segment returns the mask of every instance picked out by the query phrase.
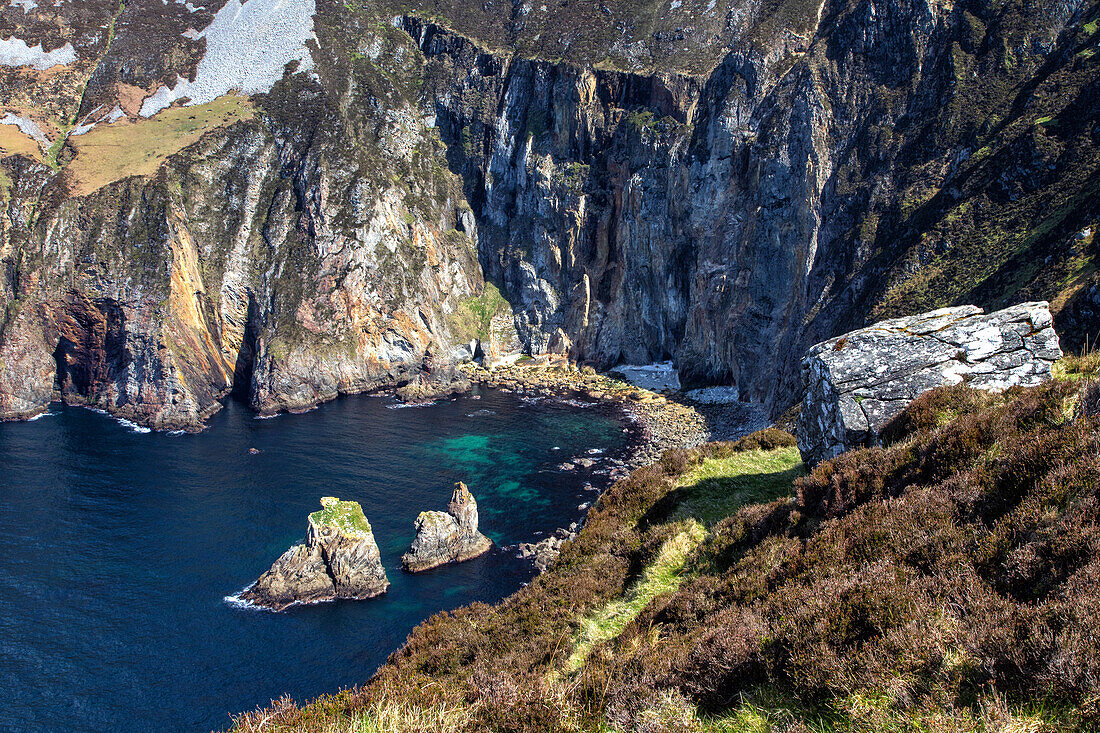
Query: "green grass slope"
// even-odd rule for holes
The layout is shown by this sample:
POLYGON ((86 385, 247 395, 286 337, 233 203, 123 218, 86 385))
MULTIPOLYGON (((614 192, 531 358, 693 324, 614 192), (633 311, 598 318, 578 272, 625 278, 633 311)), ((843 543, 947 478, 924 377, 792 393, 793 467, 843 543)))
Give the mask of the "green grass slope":
POLYGON ((555 568, 496 607, 477 604, 425 621, 368 685, 299 708, 288 702, 238 720, 237 730, 398 731, 423 729, 494 731, 1089 731, 1099 723, 1100 647, 1094 633, 1100 602, 1100 388, 1082 360, 1073 360, 1065 378, 1042 387, 993 395, 956 387, 938 389, 920 398, 891 425, 887 447, 855 451, 821 465, 806 477, 791 459, 790 436, 773 429, 737 442, 667 453, 660 463, 637 471, 607 491, 555 568), (726 517, 712 523, 717 485, 726 487, 726 517))

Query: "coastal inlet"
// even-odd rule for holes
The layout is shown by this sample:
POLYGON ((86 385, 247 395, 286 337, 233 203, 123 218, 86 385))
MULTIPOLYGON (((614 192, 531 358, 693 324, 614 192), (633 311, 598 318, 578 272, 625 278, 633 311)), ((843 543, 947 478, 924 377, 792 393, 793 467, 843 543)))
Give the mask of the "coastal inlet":
POLYGON ((581 518, 606 476, 597 472, 630 447, 616 406, 562 405, 479 387, 474 393, 421 408, 400 408, 388 398, 357 396, 337 400, 308 413, 261 419, 235 402, 213 417, 207 430, 194 436, 141 432, 91 410, 53 405, 50 414, 28 423, 0 423, 0 624, 0 720, 19 721, 21 730, 191 731, 225 728, 230 714, 252 709, 286 693, 300 701, 363 681, 403 642, 411 628, 433 613, 476 601, 495 602, 532 579, 537 571, 530 560, 517 558, 516 544, 535 542, 581 518), (326 495, 359 503, 371 526, 390 587, 385 594, 365 601, 339 601, 266 612, 223 600, 247 587, 307 533, 306 518, 326 495), (401 560, 416 536, 415 520, 423 510, 446 510, 456 481, 464 481, 476 496, 479 530, 496 546, 480 557, 414 574, 403 571, 401 560), (558 470, 592 449, 603 451, 590 469, 558 470))

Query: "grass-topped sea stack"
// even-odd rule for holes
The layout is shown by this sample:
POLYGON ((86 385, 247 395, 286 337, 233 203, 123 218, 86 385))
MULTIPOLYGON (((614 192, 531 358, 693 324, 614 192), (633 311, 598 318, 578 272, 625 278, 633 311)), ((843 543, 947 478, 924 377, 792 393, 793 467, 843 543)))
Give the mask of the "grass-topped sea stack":
POLYGON ((307 535, 304 542, 291 547, 241 596, 242 600, 277 611, 296 603, 311 603, 340 598, 349 599, 368 599, 385 593, 389 585, 372 531, 359 503, 325 496, 321 501, 322 509, 309 515, 307 535))
POLYGON ((478 531, 478 515, 476 501, 464 483, 457 482, 446 513, 439 511, 426 511, 419 514, 415 522, 417 534, 409 551, 401 558, 405 569, 414 572, 426 570, 451 562, 461 562, 480 556, 490 549, 493 542, 478 531))

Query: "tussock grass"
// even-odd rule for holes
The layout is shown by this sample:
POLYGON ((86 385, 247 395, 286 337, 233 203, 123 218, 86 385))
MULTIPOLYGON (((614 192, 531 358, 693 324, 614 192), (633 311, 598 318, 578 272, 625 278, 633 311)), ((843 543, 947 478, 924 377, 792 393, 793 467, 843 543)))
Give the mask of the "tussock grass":
MULTIPOLYGON (((719 715, 706 715, 689 701, 673 692, 665 691, 658 695, 656 703, 638 716, 642 729, 683 733, 1055 733, 1075 726, 1075 717, 1072 711, 1038 702, 1022 706, 1009 706, 1002 696, 994 694, 983 697, 974 708, 952 711, 928 709, 900 710, 887 696, 859 693, 809 706, 774 686, 763 686, 747 693, 728 711, 719 715)), ((626 733, 621 728, 611 728, 616 733, 626 733)))
POLYGON ((688 520, 685 524, 684 529, 663 544, 655 561, 647 567, 640 578, 623 596, 608 603, 584 621, 575 641, 574 649, 565 664, 565 672, 574 672, 583 666, 593 647, 600 643, 615 639, 630 622, 634 620, 645 606, 658 596, 676 591, 682 582, 681 572, 690 553, 702 543, 706 533, 698 521, 688 520))
POLYGON ((132 176, 149 176, 155 173, 167 158, 197 141, 209 131, 254 118, 254 108, 248 99, 231 94, 202 105, 169 108, 148 119, 125 121, 97 126, 85 135, 70 137, 69 142, 76 151, 76 157, 66 168, 74 195, 87 195, 113 182, 132 176))
POLYGON ((407 702, 377 701, 366 709, 356 714, 347 728, 339 733, 404 733, 411 733, 415 731, 430 731, 434 733, 456 733, 467 730, 472 721, 472 714, 469 706, 458 704, 441 704, 422 706, 407 702))
POLYGON ((708 459, 682 477, 679 483, 679 505, 673 514, 675 518, 695 518, 707 526, 711 526, 736 512, 740 507, 748 504, 769 502, 791 492, 793 481, 806 473, 799 451, 795 445, 774 450, 756 450, 733 454, 724 458, 708 459))
POLYGON ((1067 354, 1055 364, 1053 369, 1055 377, 1061 379, 1080 379, 1100 375, 1100 349, 1085 349, 1080 354, 1067 354))

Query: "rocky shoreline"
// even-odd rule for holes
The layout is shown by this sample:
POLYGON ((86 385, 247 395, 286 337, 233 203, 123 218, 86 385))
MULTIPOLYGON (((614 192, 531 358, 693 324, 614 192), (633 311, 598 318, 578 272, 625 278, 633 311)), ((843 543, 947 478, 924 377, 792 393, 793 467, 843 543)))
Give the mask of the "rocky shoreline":
MULTIPOLYGON (((700 405, 678 395, 655 392, 597 372, 589 367, 579 367, 564 360, 552 360, 544 358, 506 365, 488 366, 471 363, 458 367, 471 383, 518 394, 529 399, 543 399, 572 406, 602 405, 617 411, 629 434, 628 447, 623 455, 575 456, 559 465, 561 471, 590 470, 595 481, 584 488, 593 492, 593 498, 577 507, 585 512, 603 490, 635 469, 658 460, 664 451, 673 448, 692 448, 714 440, 732 440, 767 426, 770 422, 760 411, 741 403, 700 405)), ((585 522, 582 518, 566 527, 559 527, 537 542, 521 543, 513 548, 520 558, 531 560, 539 572, 544 572, 553 564, 563 543, 575 537, 585 522)))
POLYGON ((589 367, 579 367, 564 360, 549 360, 545 358, 501 366, 483 366, 471 362, 458 368, 472 383, 530 397, 543 398, 569 404, 577 400, 619 408, 633 433, 629 455, 622 460, 623 467, 629 470, 652 463, 668 448, 689 448, 717 440, 732 440, 767 426, 770 422, 761 411, 743 403, 715 404, 699 404, 677 394, 665 394, 633 385, 598 372, 589 367))

